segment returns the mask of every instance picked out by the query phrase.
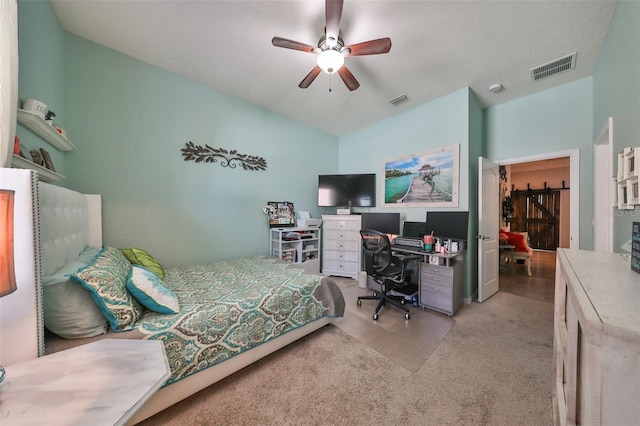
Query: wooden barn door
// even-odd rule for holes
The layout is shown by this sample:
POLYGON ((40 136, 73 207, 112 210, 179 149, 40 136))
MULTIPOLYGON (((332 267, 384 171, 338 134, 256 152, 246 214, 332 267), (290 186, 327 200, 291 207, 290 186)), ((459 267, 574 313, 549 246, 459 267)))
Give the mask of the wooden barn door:
POLYGON ((514 216, 511 221, 511 230, 515 232, 528 232, 529 238, 529 244, 533 249, 555 250, 559 245, 559 234, 560 200, 561 190, 528 190, 526 191, 513 191, 511 194, 513 200, 514 210, 514 216))

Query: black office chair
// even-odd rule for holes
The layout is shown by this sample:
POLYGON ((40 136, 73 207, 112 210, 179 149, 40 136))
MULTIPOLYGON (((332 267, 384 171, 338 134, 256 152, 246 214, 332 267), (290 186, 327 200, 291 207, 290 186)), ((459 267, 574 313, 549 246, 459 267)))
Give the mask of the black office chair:
POLYGON ((412 271, 406 267, 407 263, 417 258, 416 256, 397 256, 392 253, 390 241, 386 234, 373 230, 363 228, 360 232, 362 239, 365 268, 367 275, 380 285, 380 292, 374 291, 373 296, 359 296, 357 300, 358 307, 362 305, 362 300, 380 300, 373 316, 374 320, 378 320, 379 310, 388 303, 390 303, 405 311, 405 319, 410 319, 409 309, 404 304, 404 297, 397 297, 388 294, 391 291, 408 285, 408 279, 412 271))

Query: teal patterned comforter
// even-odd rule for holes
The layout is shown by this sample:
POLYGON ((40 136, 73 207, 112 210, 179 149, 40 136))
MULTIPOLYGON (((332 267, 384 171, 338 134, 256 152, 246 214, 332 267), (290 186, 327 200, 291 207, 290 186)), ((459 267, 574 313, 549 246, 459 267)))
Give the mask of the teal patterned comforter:
POLYGON ((221 261, 210 264, 168 269, 165 276, 165 283, 174 290, 180 301, 180 314, 166 315, 148 312, 137 323, 137 329, 148 339, 162 340, 164 344, 172 374, 166 385, 221 362, 296 328, 326 316, 335 317, 344 315, 344 300, 338 287, 333 281, 324 277, 305 273, 303 269, 291 267, 273 258, 259 256, 250 258, 221 261))

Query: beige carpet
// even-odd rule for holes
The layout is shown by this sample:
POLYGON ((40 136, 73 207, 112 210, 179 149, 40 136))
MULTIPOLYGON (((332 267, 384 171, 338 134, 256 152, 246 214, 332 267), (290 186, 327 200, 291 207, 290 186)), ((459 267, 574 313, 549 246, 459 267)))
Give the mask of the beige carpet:
MULTIPOLYGON (((474 303, 463 307, 455 317, 455 324, 417 372, 412 372, 336 326, 328 326, 298 341, 157 415, 142 424, 149 425, 367 425, 375 424, 438 425, 552 425, 551 386, 553 305, 500 292, 482 304, 474 303)), ((387 317, 395 312, 386 311, 382 316, 387 317)), ((378 322, 380 329, 384 328, 383 322, 378 322)))
POLYGON ((344 318, 338 319, 335 325, 378 352, 412 372, 416 372, 423 366, 425 362, 454 324, 455 320, 443 314, 419 308, 414 308, 411 304, 407 304, 410 310, 410 320, 405 320, 404 312, 396 307, 391 305, 384 306, 379 313, 379 318, 376 322, 372 318, 378 302, 374 301, 363 300, 361 308, 357 306, 357 297, 361 295, 372 295, 371 290, 359 288, 356 281, 348 279, 335 278, 343 293, 345 299, 346 309, 344 318))

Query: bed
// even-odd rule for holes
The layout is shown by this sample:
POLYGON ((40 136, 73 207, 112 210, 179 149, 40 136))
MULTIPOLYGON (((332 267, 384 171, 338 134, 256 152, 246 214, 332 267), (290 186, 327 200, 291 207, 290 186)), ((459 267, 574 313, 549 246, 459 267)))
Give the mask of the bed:
POLYGON ((100 196, 88 196, 53 185, 39 183, 39 202, 44 320, 47 329, 45 341, 46 353, 51 353, 102 338, 151 339, 161 340, 164 344, 172 374, 166 384, 130 420, 131 425, 141 421, 298 339, 326 325, 344 313, 344 300, 338 287, 330 278, 308 273, 303 269, 268 256, 259 256, 165 269, 147 251, 136 248, 123 250, 102 245, 100 196), (129 285, 142 283, 143 295, 129 285), (152 301, 144 300, 150 293, 152 301))

